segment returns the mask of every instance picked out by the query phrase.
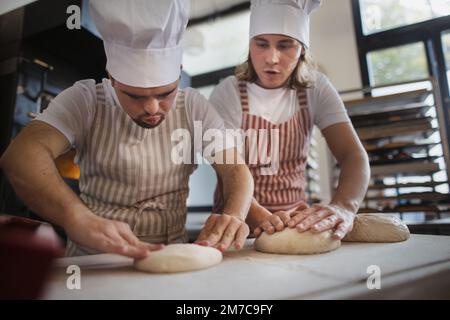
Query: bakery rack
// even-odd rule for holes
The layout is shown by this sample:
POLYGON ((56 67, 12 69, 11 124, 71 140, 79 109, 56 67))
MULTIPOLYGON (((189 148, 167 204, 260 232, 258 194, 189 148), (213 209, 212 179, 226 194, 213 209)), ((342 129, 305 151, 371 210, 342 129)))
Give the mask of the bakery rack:
MULTIPOLYGON (((444 120, 437 82, 433 77, 418 81, 395 84, 397 88, 404 88, 399 92, 375 96, 373 93, 387 87, 368 87, 340 92, 352 123, 369 157, 371 170, 371 179, 365 198, 359 212, 377 212, 396 213, 404 220, 422 219, 426 220, 450 217, 449 176, 449 147, 445 130, 444 120), (421 88, 416 88, 422 84, 426 84, 421 88)), ((338 166, 334 160, 333 188, 336 188, 339 174, 338 166)))

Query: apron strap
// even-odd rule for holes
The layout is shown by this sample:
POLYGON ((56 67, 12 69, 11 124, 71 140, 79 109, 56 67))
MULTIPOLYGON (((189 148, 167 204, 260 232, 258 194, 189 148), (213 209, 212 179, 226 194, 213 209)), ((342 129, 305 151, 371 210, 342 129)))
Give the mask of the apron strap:
POLYGON ((243 81, 239 81, 238 86, 239 87, 240 99, 242 110, 244 112, 249 112, 248 103, 247 83, 248 82, 243 81))

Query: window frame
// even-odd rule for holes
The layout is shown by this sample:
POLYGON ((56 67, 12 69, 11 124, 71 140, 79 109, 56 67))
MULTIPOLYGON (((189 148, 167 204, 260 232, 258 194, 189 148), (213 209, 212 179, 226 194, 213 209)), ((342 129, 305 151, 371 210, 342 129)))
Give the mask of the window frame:
POLYGON ((360 8, 360 0, 351 0, 354 28, 357 46, 362 85, 365 87, 371 86, 367 58, 367 54, 370 52, 418 42, 423 42, 425 49, 429 76, 433 77, 437 80, 439 87, 439 92, 444 114, 445 131, 447 136, 447 141, 450 141, 450 102, 449 85, 446 73, 446 68, 441 35, 446 31, 450 31, 450 16, 446 16, 394 28, 366 35, 363 32, 362 20, 360 8))

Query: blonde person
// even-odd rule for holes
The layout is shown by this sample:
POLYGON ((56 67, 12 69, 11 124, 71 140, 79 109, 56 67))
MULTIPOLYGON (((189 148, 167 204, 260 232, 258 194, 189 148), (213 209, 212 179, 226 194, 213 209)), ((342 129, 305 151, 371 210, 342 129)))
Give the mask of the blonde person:
MULTIPOLYGON (((126 1, 118 0, 90 0, 91 14, 104 42, 107 59, 107 68, 110 78, 96 84, 94 80, 79 81, 56 97, 45 112, 27 126, 11 144, 1 159, 1 165, 17 193, 31 209, 50 221, 63 227, 68 235, 67 256, 109 252, 140 258, 161 247, 160 243, 186 242, 186 201, 189 191, 189 178, 195 167, 194 163, 176 163, 171 156, 174 145, 171 134, 179 130, 189 133, 193 142, 194 122, 201 121, 203 128, 224 131, 223 122, 205 98, 193 89, 179 90, 182 51, 180 42, 188 20, 188 2, 181 0, 126 1), (76 159, 80 166, 80 197, 74 194, 64 183, 57 171, 53 160, 72 147, 76 149, 76 159)), ((230 247, 241 248, 249 232, 245 219, 252 199, 253 183, 246 165, 227 165, 216 162, 212 166, 225 182, 226 205, 221 213, 210 215, 197 243, 225 250, 230 247)), ((235 153, 234 145, 224 144, 222 149, 216 149, 212 159, 235 153)))
MULTIPOLYGON (((258 129, 259 141, 265 140, 261 135, 262 131, 278 130, 279 141, 269 134, 269 145, 278 143, 278 160, 277 170, 271 174, 263 173, 266 166, 261 160, 250 162, 249 151, 257 142, 248 138, 245 144, 245 158, 255 182, 254 195, 247 222, 257 237, 263 230, 270 234, 288 227, 295 228, 300 232, 308 230, 318 233, 327 230, 333 230, 334 238, 341 239, 352 229, 354 218, 366 191, 370 174, 368 158, 352 126, 340 97, 326 76, 315 70, 309 49, 309 14, 320 5, 320 1, 310 0, 253 0, 251 4, 249 52, 247 61, 237 68, 235 74, 223 80, 213 91, 210 100, 224 120, 226 128, 247 130, 258 129), (305 185, 305 170, 313 125, 318 127, 341 168, 338 188, 330 203, 315 204, 311 207, 306 206, 305 185)), ((223 182, 220 178, 215 195, 214 210, 218 212, 223 208, 223 182)), ((272 161, 277 158, 271 154, 272 161)))

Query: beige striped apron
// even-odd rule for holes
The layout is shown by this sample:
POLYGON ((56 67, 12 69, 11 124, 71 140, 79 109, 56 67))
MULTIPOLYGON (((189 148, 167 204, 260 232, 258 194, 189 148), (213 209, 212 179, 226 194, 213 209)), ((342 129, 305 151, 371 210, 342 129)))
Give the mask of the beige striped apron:
MULTIPOLYGON (((105 218, 128 223, 136 236, 143 241, 155 243, 187 242, 187 236, 185 228, 187 209, 186 205, 189 189, 189 177, 197 166, 193 164, 174 164, 171 159, 171 146, 180 142, 171 142, 171 134, 176 128, 189 130, 184 103, 184 92, 180 89, 177 94, 176 105, 167 113, 166 118, 158 127, 151 129, 140 128, 119 105, 112 105, 105 98, 103 84, 96 84, 97 106, 92 127, 81 150, 78 150, 81 175, 79 182, 81 198, 85 205, 97 215, 105 218)), ((66 252, 67 256, 81 255, 98 253, 97 251, 77 245, 69 239, 66 252)))
MULTIPOLYGON (((288 120, 279 124, 274 124, 261 117, 256 116, 249 113, 247 86, 246 82, 239 82, 240 99, 242 107, 242 112, 243 116, 241 128, 245 131, 249 129, 256 129, 258 133, 258 139, 263 139, 259 134, 259 129, 264 129, 268 130, 275 129, 279 129, 279 167, 277 173, 272 175, 261 175, 261 168, 268 166, 260 163, 259 158, 257 164, 250 164, 249 157, 250 150, 248 138, 245 142, 245 160, 249 168, 254 180, 254 197, 262 206, 272 212, 283 210, 288 211, 296 208, 302 201, 306 201, 305 187, 306 183, 305 174, 307 158, 312 130, 312 126, 309 115, 306 90, 301 90, 297 91, 299 106, 299 110, 288 120)), ((222 193, 222 183, 219 178, 214 197, 214 201, 213 212, 222 212, 224 205, 222 193)), ((271 142, 274 138, 268 135, 267 152, 269 153, 271 149, 271 142)))

